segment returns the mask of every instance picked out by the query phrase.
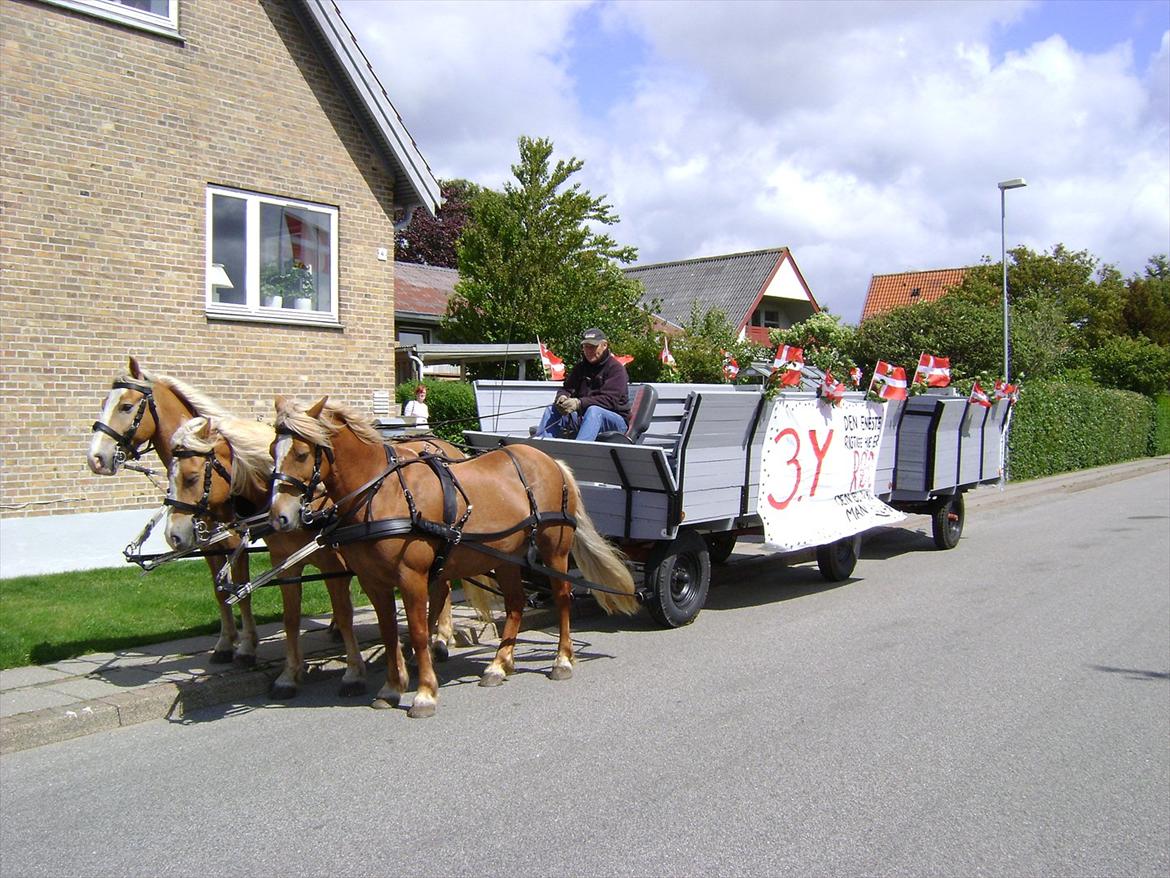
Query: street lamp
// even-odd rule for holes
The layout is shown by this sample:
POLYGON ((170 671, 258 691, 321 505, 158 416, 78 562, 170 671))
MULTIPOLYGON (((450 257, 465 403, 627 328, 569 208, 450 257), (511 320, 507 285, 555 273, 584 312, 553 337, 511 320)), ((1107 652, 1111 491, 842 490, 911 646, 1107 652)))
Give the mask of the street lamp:
POLYGON ((1001 255, 1002 273, 1003 314, 1004 370, 1004 382, 1008 383, 1010 379, 1010 318, 1008 292, 1008 282, 1006 258, 1006 191, 1010 189, 1024 188, 1027 184, 1023 178, 1014 178, 997 183, 1001 196, 1001 255))

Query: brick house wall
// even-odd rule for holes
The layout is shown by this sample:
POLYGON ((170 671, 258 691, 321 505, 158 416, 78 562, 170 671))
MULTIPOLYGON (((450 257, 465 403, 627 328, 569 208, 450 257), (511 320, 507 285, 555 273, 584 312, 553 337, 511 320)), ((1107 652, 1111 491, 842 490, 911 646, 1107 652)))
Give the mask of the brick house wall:
POLYGON ((212 394, 238 415, 270 420, 274 395, 281 392, 308 401, 325 393, 368 413, 374 390, 394 390, 393 261, 377 259, 377 248, 393 249, 393 179, 300 22, 284 0, 181 0, 179 42, 31 0, 0 0, 0 505, 0 518, 155 506, 160 494, 138 474, 95 477, 84 464, 91 430, 112 379, 125 371, 129 353, 148 370, 173 374, 212 394), (205 314, 206 186, 218 185, 334 206, 338 209, 338 329, 224 321, 205 314))

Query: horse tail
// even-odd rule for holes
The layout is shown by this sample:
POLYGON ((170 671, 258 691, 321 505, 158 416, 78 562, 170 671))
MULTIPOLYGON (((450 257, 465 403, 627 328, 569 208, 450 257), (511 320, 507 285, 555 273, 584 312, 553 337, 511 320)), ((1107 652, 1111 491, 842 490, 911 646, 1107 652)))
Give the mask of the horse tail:
MULTIPOLYGON (((463 579, 461 583, 465 598, 474 610, 476 615, 480 621, 494 621, 494 611, 499 602, 493 599, 494 595, 489 591, 478 586, 468 579, 463 579)), ((490 580, 490 576, 482 578, 490 580)))
POLYGON ((577 483, 570 469, 562 461, 557 461, 572 496, 577 523, 571 550, 577 564, 586 578, 592 581, 620 590, 621 594, 595 590, 590 591, 604 610, 610 614, 620 613, 633 616, 641 607, 635 595, 635 587, 632 576, 624 561, 624 556, 600 535, 585 510, 577 483))

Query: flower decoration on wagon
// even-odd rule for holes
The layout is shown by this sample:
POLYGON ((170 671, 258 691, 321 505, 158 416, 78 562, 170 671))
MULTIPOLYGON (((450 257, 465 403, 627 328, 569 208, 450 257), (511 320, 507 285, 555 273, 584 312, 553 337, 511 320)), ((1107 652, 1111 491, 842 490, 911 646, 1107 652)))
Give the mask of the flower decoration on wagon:
POLYGON ((739 373, 739 366, 737 361, 728 350, 722 350, 721 353, 723 358, 722 363, 722 369, 724 377, 727 381, 734 383, 739 373))

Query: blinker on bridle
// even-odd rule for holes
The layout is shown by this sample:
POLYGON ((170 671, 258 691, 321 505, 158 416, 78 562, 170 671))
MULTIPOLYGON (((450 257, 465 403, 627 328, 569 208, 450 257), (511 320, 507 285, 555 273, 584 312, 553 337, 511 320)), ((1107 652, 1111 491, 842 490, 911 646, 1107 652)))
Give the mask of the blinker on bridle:
POLYGON ((153 390, 150 384, 126 378, 113 382, 111 389, 127 389, 139 392, 142 396, 131 424, 124 433, 120 433, 100 420, 93 422, 91 432, 101 432, 114 439, 116 446, 113 465, 115 470, 128 460, 137 460, 151 447, 149 442, 144 448, 138 449, 132 441, 148 409, 157 427, 159 420, 153 397, 153 390))
MULTIPOLYGON (((273 489, 282 482, 291 485, 301 494, 301 513, 302 523, 306 526, 313 524, 316 520, 332 514, 332 509, 315 512, 310 505, 316 496, 317 488, 322 484, 321 467, 323 457, 333 466, 334 459, 333 450, 312 442, 314 449, 314 467, 308 483, 275 469, 275 460, 272 481, 273 489)), ((286 428, 276 430, 276 436, 287 436, 308 441, 286 428)))
POLYGON ((199 457, 205 458, 203 492, 200 500, 196 505, 180 501, 168 494, 163 501, 164 505, 183 513, 191 514, 196 520, 194 524, 197 537, 204 539, 207 532, 203 518, 210 515, 209 501, 213 472, 221 476, 231 486, 231 474, 219 461, 212 450, 204 452, 185 449, 175 449, 172 454, 175 459, 199 457))

